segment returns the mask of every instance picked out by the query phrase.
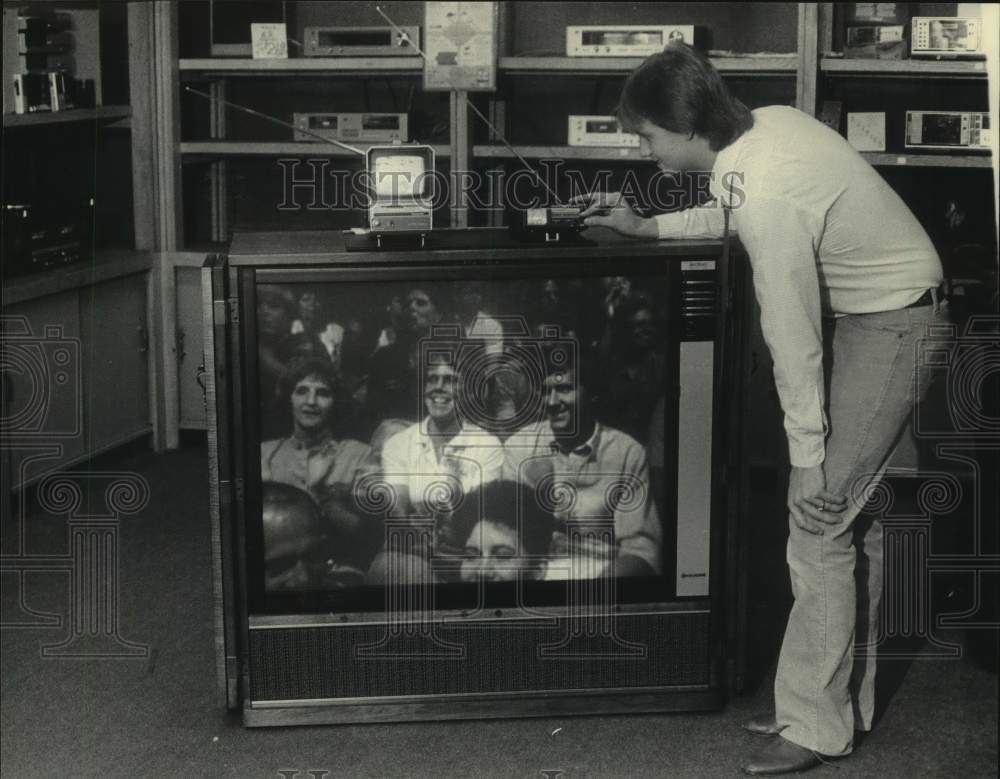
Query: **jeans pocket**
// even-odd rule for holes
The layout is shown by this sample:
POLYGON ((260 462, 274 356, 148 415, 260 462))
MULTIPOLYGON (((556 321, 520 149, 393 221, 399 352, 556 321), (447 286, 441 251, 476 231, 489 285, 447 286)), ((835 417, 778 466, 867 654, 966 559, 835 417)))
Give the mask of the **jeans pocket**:
POLYGON ((849 315, 852 322, 862 329, 875 332, 893 333, 903 335, 910 333, 912 326, 909 309, 899 309, 899 310, 866 314, 859 314, 849 315))

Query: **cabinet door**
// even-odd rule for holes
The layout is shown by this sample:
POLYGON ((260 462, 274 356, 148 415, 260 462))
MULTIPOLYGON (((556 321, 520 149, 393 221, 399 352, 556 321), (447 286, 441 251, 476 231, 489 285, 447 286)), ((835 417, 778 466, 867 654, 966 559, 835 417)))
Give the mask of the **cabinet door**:
POLYGON ((147 326, 147 274, 143 273, 102 283, 81 291, 81 329, 84 357, 84 416, 89 450, 97 452, 151 430, 149 404, 148 369, 149 336, 147 326))
POLYGON ((203 342, 201 268, 184 268, 176 269, 177 362, 180 415, 180 427, 184 429, 206 429, 206 418, 204 393, 199 382, 199 371, 204 367, 203 342))
POLYGON ((82 456, 87 448, 82 419, 82 354, 78 292, 74 290, 10 306, 4 309, 2 358, 3 408, 3 448, 7 457, 5 479, 9 477, 13 484, 21 484, 82 456))

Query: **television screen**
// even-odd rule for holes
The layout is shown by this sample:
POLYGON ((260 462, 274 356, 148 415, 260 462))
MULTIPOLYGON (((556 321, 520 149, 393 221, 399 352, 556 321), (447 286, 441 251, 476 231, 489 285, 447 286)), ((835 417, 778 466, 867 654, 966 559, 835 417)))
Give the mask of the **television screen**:
POLYGON ((382 154, 374 158, 374 179, 376 198, 383 199, 415 198, 421 196, 426 185, 426 170, 424 158, 420 155, 382 154))
POLYGON ((562 275, 527 274, 382 281, 360 278, 258 274, 252 299, 256 314, 248 324, 254 356, 248 457, 260 457, 259 521, 248 522, 251 581, 259 610, 295 608, 384 610, 387 587, 434 584, 436 602, 459 607, 506 602, 565 603, 567 581, 617 582, 616 599, 647 602, 708 593, 713 347, 683 337, 671 267, 649 263, 630 276, 581 275, 575 266, 564 265, 562 275), (705 407, 687 418, 692 429, 678 433, 678 403, 705 407), (699 436, 678 456, 678 434, 699 436), (676 386, 691 390, 679 401, 676 386))

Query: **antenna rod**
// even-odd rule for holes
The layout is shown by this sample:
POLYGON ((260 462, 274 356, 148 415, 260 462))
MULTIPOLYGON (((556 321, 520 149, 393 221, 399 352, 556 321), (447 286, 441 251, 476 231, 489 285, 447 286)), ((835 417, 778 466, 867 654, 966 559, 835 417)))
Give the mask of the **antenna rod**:
MULTIPOLYGON (((560 206, 562 202, 557 193, 551 189, 541 176, 516 150, 503 135, 472 102, 466 93, 465 100, 467 105, 486 125, 491 131, 521 163, 527 170, 534 174, 537 180, 560 206)), ((375 10, 386 20, 396 33, 400 34, 409 43, 425 62, 427 62, 427 56, 420 48, 418 44, 410 39, 406 32, 396 25, 392 19, 384 13, 380 6, 376 5, 375 10)))
POLYGON ((216 102, 270 122, 310 136, 320 141, 338 146, 363 157, 365 156, 365 152, 354 146, 320 135, 309 130, 297 127, 292 124, 268 115, 221 98, 217 98, 186 85, 187 91, 207 99, 212 102, 216 102))

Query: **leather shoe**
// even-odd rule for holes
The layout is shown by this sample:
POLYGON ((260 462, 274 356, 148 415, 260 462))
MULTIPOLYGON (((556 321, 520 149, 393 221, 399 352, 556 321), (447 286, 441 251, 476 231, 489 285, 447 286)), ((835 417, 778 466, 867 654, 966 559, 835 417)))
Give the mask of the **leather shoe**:
POLYGON ((756 715, 747 720, 740 725, 743 729, 755 736, 774 736, 779 734, 781 729, 778 727, 775 714, 771 712, 756 715))
POLYGON ((776 775, 803 771, 819 765, 822 761, 816 753, 806 748, 793 743, 777 735, 775 739, 753 756, 742 768, 743 772, 749 775, 776 775))

